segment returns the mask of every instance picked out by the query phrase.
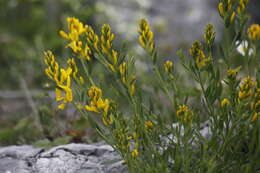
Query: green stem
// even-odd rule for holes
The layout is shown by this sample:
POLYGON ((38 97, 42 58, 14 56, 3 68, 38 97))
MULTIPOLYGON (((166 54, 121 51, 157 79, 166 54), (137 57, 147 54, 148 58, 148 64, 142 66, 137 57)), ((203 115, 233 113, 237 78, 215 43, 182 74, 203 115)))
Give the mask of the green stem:
POLYGON ((213 112, 212 105, 210 105, 208 98, 207 98, 205 89, 202 81, 200 72, 198 72, 198 81, 202 90, 203 95, 207 105, 208 111, 210 114, 210 115, 214 115, 213 112))
POLYGON ((95 84, 90 75, 85 63, 83 59, 81 57, 80 59, 84 70, 87 75, 88 79, 93 87, 94 85, 95 87, 95 84))

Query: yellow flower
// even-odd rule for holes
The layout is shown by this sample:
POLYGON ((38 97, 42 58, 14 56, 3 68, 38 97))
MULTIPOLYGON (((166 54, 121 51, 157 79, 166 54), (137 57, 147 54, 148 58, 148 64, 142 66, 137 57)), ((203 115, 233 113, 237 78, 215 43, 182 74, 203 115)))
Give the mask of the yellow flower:
POLYGON ((240 14, 245 10, 247 3, 248 5, 248 0, 239 0, 239 3, 237 9, 237 13, 240 14))
POLYGON ((72 102, 73 98, 72 89, 70 87, 70 83, 67 83, 67 85, 59 85, 59 88, 63 89, 64 93, 65 91, 65 96, 62 96, 62 92, 61 90, 57 88, 56 91, 56 100, 59 101, 63 100, 67 102, 72 102))
POLYGON ((103 99, 102 96, 102 91, 101 89, 94 86, 92 86, 88 91, 88 95, 90 98, 90 104, 85 106, 85 108, 86 110, 98 113, 103 113, 103 116, 107 116, 109 108, 110 101, 107 99, 103 99))
POLYGON ((64 88, 65 92, 65 100, 68 102, 72 102, 73 98, 72 91, 70 87, 67 86, 64 88))
POLYGON ((55 90, 56 96, 56 101, 61 101, 65 98, 62 97, 62 91, 60 89, 56 88, 55 90))
POLYGON ((256 112, 254 113, 253 114, 253 115, 251 119, 251 121, 252 123, 257 121, 260 116, 260 115, 259 111, 258 113, 256 112))
POLYGON ((48 52, 44 52, 44 63, 46 64, 47 68, 45 69, 45 73, 50 79, 54 80, 55 79, 55 75, 56 77, 59 73, 59 64, 57 63, 53 54, 51 51, 46 51, 48 52))
POLYGON ((232 80, 235 80, 238 72, 240 71, 241 67, 241 66, 238 67, 234 69, 231 69, 231 68, 227 70, 227 77, 232 80))
POLYGON ((59 33, 61 37, 65 39, 69 39, 69 37, 67 33, 66 33, 62 30, 60 30, 59 33))
POLYGON ((109 63, 108 66, 113 72, 117 72, 115 71, 119 68, 117 68, 118 56, 118 52, 112 49, 112 50, 111 54, 108 55, 109 59, 108 58, 109 63))
POLYGON ((69 33, 67 33, 61 30, 59 33, 61 37, 62 37, 68 40, 74 41, 78 41, 79 37, 82 33, 86 32, 86 29, 84 25, 76 18, 72 17, 68 17, 67 20, 68 27, 69 31, 69 33))
POLYGON ((102 27, 101 34, 101 48, 102 52, 108 56, 110 56, 111 55, 112 43, 114 39, 115 36, 112 32, 111 34, 111 29, 109 25, 108 24, 104 24, 102 27))
POLYGON ((260 25, 258 24, 253 24, 248 28, 247 32, 249 39, 253 40, 254 41, 258 40, 259 38, 260 40, 260 25))
POLYGON ((97 108, 99 109, 103 109, 105 116, 107 114, 109 107, 109 103, 110 103, 108 99, 103 100, 102 98, 99 98, 97 102, 97 108))
POLYGON ((225 98, 221 101, 221 107, 224 108, 228 106, 229 104, 230 106, 230 102, 229 99, 225 98))
POLYGON ((112 54, 113 64, 116 65, 118 60, 118 52, 114 50, 112 50, 112 54))
POLYGON ((228 6, 228 10, 230 10, 232 7, 232 2, 231 1, 233 0, 228 0, 228 4, 227 2, 228 6))
POLYGON ((218 6, 218 10, 221 17, 226 17, 224 16, 228 13, 226 12, 230 12, 231 9, 232 11, 232 1, 230 0, 225 1, 225 0, 221 2, 219 2, 218 6))
POLYGON ((58 108, 58 109, 62 110, 67 106, 65 105, 67 104, 63 103, 59 105, 58 108))
POLYGON ((55 90, 56 96, 56 101, 62 101, 63 103, 58 106, 58 109, 64 109, 66 105, 66 103, 71 102, 72 102, 73 98, 73 95, 71 87, 71 81, 70 76, 73 70, 69 66, 67 69, 59 68, 59 66, 57 62, 56 63, 55 58, 51 51, 48 51, 44 53, 45 55, 45 57, 44 61, 47 66, 46 70, 45 68, 45 73, 56 83, 57 87, 55 90))
POLYGON ((164 63, 164 68, 165 72, 170 73, 172 72, 173 62, 168 60, 164 63))
POLYGON ((177 117, 179 118, 186 123, 191 124, 192 122, 193 113, 189 108, 188 106, 184 105, 179 105, 178 110, 176 112, 177 117))
POLYGON ((55 75, 55 78, 54 79, 57 85, 61 88, 63 88, 65 86, 70 87, 71 83, 70 80, 70 76, 72 72, 72 70, 70 67, 66 69, 66 70, 62 68, 60 70, 59 74, 55 75), (66 85, 65 83, 66 81, 66 85))
POLYGON ((84 49, 82 49, 80 53, 81 57, 88 61, 92 60, 91 59, 90 54, 91 56, 91 50, 87 44, 86 44, 84 49))
POLYGON ((258 100, 252 103, 251 104, 251 109, 253 110, 260 111, 260 99, 258 99, 258 100))
MULTIPOLYGON (((66 46, 66 47, 70 47, 74 53, 79 53, 80 57, 79 55, 80 58, 84 58, 88 61, 90 61, 91 58, 90 57, 91 51, 87 43, 86 42, 83 46, 83 42, 80 40, 80 36, 84 33, 85 33, 88 35, 87 42, 91 41, 90 45, 93 41, 93 36, 94 32, 91 27, 87 26, 88 25, 84 26, 77 18, 69 17, 67 18, 68 28, 69 32, 67 33, 61 30, 59 33, 61 37, 62 37, 70 41, 66 46)), ((96 45, 96 35, 94 38, 94 42, 96 45)))
POLYGON ((131 153, 132 157, 135 158, 139 155, 139 153, 137 149, 134 149, 131 153))
POLYGON ((215 39, 215 33, 216 35, 214 28, 215 27, 211 24, 207 24, 205 30, 204 36, 204 40, 205 40, 207 45, 209 46, 213 46, 212 45, 215 39))
POLYGON ((150 129, 153 128, 154 125, 152 121, 149 120, 145 122, 145 127, 146 129, 150 129))
POLYGON ((77 53, 81 51, 82 49, 82 42, 80 41, 73 41, 66 46, 67 47, 69 47, 74 51, 72 52, 77 53))
POLYGON ((198 56, 197 56, 195 60, 196 64, 199 69, 203 69, 203 68, 208 66, 208 65, 212 63, 212 58, 210 57, 206 58, 203 51, 200 51, 198 56))
POLYGON ((240 88, 239 86, 239 91, 238 95, 239 99, 246 99, 252 96, 253 96, 254 92, 254 88, 256 87, 256 83, 255 80, 254 82, 252 78, 248 76, 249 77, 244 78, 242 82, 241 83, 240 88))
POLYGON ((125 75, 126 71, 126 64, 124 61, 121 65, 120 63, 119 70, 119 71, 122 76, 125 75))
POLYGON ((68 59, 67 62, 68 66, 72 69, 72 74, 74 79, 78 79, 77 78, 78 69, 76 64, 74 58, 70 58, 72 59, 68 59))
POLYGON ((202 69, 206 67, 212 62, 212 58, 210 57, 206 58, 206 57, 203 51, 202 50, 202 46, 200 42, 199 41, 195 41, 192 45, 192 46, 189 51, 190 55, 192 56, 195 61, 196 66, 200 69, 202 69))
POLYGON ((87 92, 89 97, 96 102, 97 102, 98 99, 102 97, 102 90, 101 89, 94 86, 93 86, 87 91, 89 92, 87 92))
POLYGON ((106 116, 108 115, 104 115, 102 119, 102 121, 105 126, 110 126, 108 125, 112 124, 113 120, 113 116, 112 115, 106 116))
POLYGON ((234 20, 236 15, 237 14, 233 11, 230 17, 230 22, 231 24, 234 20))
POLYGON ((131 96, 133 96, 135 93, 135 84, 134 83, 130 85, 130 90, 129 88, 131 96))
POLYGON ((88 106, 90 105, 86 105, 85 108, 88 112, 89 111, 99 113, 99 112, 96 106, 94 105, 88 106))
POLYGON ((200 42, 199 41, 195 41, 192 45, 192 46, 189 50, 189 54, 194 58, 198 56, 199 52, 202 50, 202 46, 200 42))
POLYGON ((218 10, 221 17, 225 16, 224 15, 224 10, 223 3, 221 1, 218 5, 218 10))
POLYGON ((139 44, 146 50, 150 53, 152 53, 154 51, 155 45, 153 36, 153 32, 152 32, 148 23, 145 19, 142 19, 139 23, 139 28, 138 33, 139 31, 139 44))
POLYGON ((254 101, 252 101, 251 106, 251 108, 253 111, 260 112, 260 89, 258 88, 257 88, 254 94, 254 99, 253 97, 254 101))
POLYGON ((95 33, 92 27, 90 26, 86 26, 87 42, 89 45, 93 46, 93 48, 97 51, 99 51, 99 44, 98 46, 99 42, 99 39, 97 35, 95 33))
POLYGON ((126 64, 124 61, 123 63, 119 65, 119 71, 121 78, 122 81, 125 85, 126 83, 126 75, 127 69, 126 68, 126 64))
POLYGON ((79 78, 81 84, 84 84, 84 79, 81 75, 79 78))

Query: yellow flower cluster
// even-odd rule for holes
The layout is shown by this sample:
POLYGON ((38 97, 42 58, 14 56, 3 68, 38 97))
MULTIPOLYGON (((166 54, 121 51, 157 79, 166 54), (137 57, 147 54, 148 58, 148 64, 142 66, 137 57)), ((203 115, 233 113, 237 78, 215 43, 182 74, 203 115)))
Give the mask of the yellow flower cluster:
POLYGON ((134 95, 135 91, 135 87, 136 77, 133 75, 129 76, 128 68, 126 63, 124 62, 120 64, 118 70, 119 68, 119 71, 122 83, 127 87, 128 87, 129 90, 131 95, 134 95))
POLYGON ((80 82, 80 84, 84 84, 84 78, 82 76, 78 76, 78 68, 75 62, 75 59, 73 58, 71 58, 67 60, 67 64, 69 68, 70 67, 72 70, 72 75, 75 80, 80 82))
POLYGON ((178 110, 176 112, 176 116, 182 121, 186 123, 190 124, 192 123, 193 113, 189 108, 188 106, 184 105, 179 105, 178 110))
POLYGON ((66 47, 70 47, 74 53, 79 53, 80 57, 84 58, 89 61, 91 59, 90 57, 91 51, 88 45, 86 43, 84 47, 83 44, 84 43, 80 40, 80 36, 85 33, 86 33, 88 26, 84 26, 77 18, 72 17, 68 17, 67 20, 69 33, 67 33, 62 30, 59 33, 61 37, 70 41, 67 45, 66 47))
POLYGON ((109 25, 108 24, 104 24, 102 27, 101 34, 101 49, 104 54, 109 55, 111 54, 112 47, 112 43, 115 37, 115 36, 112 32, 111 34, 111 29, 109 25))
POLYGON ((68 27, 69 33, 67 33, 62 30, 59 32, 61 37, 65 38, 66 39, 72 41, 66 46, 70 47, 76 53, 81 50, 82 42, 81 40, 80 42, 79 36, 86 31, 86 30, 82 23, 77 19, 72 17, 68 17, 67 20, 68 27))
POLYGON ((72 74, 74 79, 77 79, 78 68, 77 68, 74 58, 69 59, 67 60, 67 64, 72 70, 72 74))
POLYGON ((216 35, 214 28, 215 27, 211 24, 207 24, 205 30, 204 37, 204 41, 205 39, 206 43, 209 47, 212 46, 213 43, 215 39, 215 33, 216 35))
POLYGON ((173 62, 168 60, 164 63, 164 68, 165 72, 170 73, 172 72, 173 64, 173 62))
POLYGON ((99 38, 97 34, 95 34, 95 32, 92 27, 87 25, 86 28, 87 39, 87 43, 93 47, 96 51, 99 51, 99 47, 98 42, 99 44, 99 38))
POLYGON ((239 3, 237 9, 237 13, 240 14, 245 10, 247 3, 248 5, 248 0, 239 0, 239 3))
POLYGON ((72 102, 73 98, 73 96, 71 86, 71 80, 70 75, 72 74, 72 70, 69 66, 67 69, 59 68, 59 66, 55 59, 55 58, 51 51, 48 51, 44 53, 45 57, 44 56, 44 61, 47 67, 45 70, 46 75, 55 82, 57 87, 56 88, 55 93, 56 91, 56 101, 60 102, 61 100, 62 102, 58 107, 58 109, 64 109, 66 105, 66 103, 71 102, 72 102), (63 95, 64 93, 64 97, 63 95))
POLYGON ((236 16, 236 14, 239 15, 244 12, 246 7, 248 3, 248 0, 239 0, 239 3, 235 3, 237 2, 233 0, 221 0, 218 5, 218 9, 220 16, 226 20, 228 20, 228 23, 232 23, 234 20, 236 16))
POLYGON ((102 120, 104 124, 106 126, 112 123, 113 121, 112 115, 108 115, 110 101, 107 99, 103 99, 102 96, 102 91, 101 89, 94 86, 92 86, 88 91, 87 93, 90 99, 90 101, 89 105, 86 105, 85 108, 88 111, 99 113, 101 113, 103 114, 103 118, 102 120))
POLYGON ((239 91, 238 96, 240 100, 246 99, 252 97, 254 94, 255 88, 257 85, 257 84, 251 77, 247 77, 245 78, 244 78, 239 88, 239 91))
POLYGON ((196 66, 200 69, 202 69, 206 67, 210 64, 211 64, 212 60, 212 58, 210 57, 206 58, 206 57, 202 49, 202 46, 200 42, 199 41, 195 41, 189 51, 190 55, 192 56, 195 61, 196 66))
POLYGON ((248 28, 247 32, 249 40, 250 39, 254 41, 259 40, 260 38, 260 25, 258 24, 253 24, 248 28))
POLYGON ((245 103, 250 106, 249 112, 252 113, 251 122, 254 122, 259 119, 260 115, 260 89, 256 81, 254 81, 251 77, 247 76, 249 77, 244 78, 241 83, 239 88, 238 97, 240 101, 246 101, 245 103))
POLYGON ((139 44, 146 50, 150 53, 152 53, 154 51, 155 45, 153 36, 153 32, 152 32, 148 23, 145 19, 142 19, 139 24, 139 31, 138 29, 139 35, 139 44))
POLYGON ((226 18, 230 20, 228 21, 231 23, 234 21, 236 13, 235 12, 234 10, 233 12, 232 4, 232 0, 223 0, 219 2, 218 7, 219 13, 222 18, 228 17, 226 18))
POLYGON ((254 112, 252 117, 251 122, 255 122, 256 120, 260 118, 260 88, 257 88, 257 89, 254 95, 254 100, 251 104, 251 110, 254 112))
POLYGON ((109 107, 109 100, 107 99, 104 100, 102 97, 102 91, 101 89, 94 86, 92 86, 88 91, 87 93, 90 98, 90 104, 85 106, 86 110, 99 113, 101 112, 105 112, 103 113, 107 114, 109 107))
POLYGON ((108 24, 104 24, 102 27, 101 34, 101 50, 104 55, 106 55, 107 59, 106 59, 108 64, 107 64, 110 69, 114 72, 118 71, 118 52, 112 48, 112 44, 115 37, 115 35, 111 32, 111 28, 108 24))

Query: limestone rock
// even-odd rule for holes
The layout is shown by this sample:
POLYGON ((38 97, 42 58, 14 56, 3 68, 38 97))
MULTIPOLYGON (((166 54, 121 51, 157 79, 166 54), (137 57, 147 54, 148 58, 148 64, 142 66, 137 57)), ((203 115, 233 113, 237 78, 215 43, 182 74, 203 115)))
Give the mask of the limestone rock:
POLYGON ((122 164, 123 162, 118 154, 114 150, 111 146, 104 144, 97 144, 90 145, 82 144, 69 144, 55 147, 47 151, 43 149, 35 148, 31 146, 14 146, 4 147, 0 148, 0 173, 124 173, 128 172, 126 166, 122 164))

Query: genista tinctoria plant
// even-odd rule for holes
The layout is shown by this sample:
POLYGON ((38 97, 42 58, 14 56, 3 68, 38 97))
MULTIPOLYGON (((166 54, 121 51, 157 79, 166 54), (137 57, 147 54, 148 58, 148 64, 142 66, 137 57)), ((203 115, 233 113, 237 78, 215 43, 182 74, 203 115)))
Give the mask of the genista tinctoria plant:
MULTIPOLYGON (((154 92, 154 97, 150 96, 148 101, 146 92, 143 87, 145 82, 136 75, 134 66, 135 58, 122 51, 117 50, 114 46, 115 35, 108 24, 103 25, 100 33, 72 16, 67 18, 68 27, 66 31, 60 31, 60 36, 66 40, 66 47, 72 51, 66 63, 58 64, 58 58, 50 51, 44 52, 45 71, 47 75, 55 84, 56 100, 58 104, 58 109, 64 109, 67 104, 72 104, 85 118, 89 120, 106 142, 112 146, 120 155, 131 173, 182 172, 186 173, 195 172, 242 172, 251 173, 260 171, 260 65, 259 57, 260 24, 246 25, 249 18, 246 9, 248 0, 220 0, 218 6, 218 10, 225 26, 224 34, 229 33, 231 38, 225 42, 215 43, 216 33, 212 24, 206 25, 202 41, 194 41, 186 55, 181 49, 177 53, 180 60, 173 59, 162 62, 158 55, 158 49, 154 39, 154 35, 147 20, 143 19, 139 23, 137 40, 146 53, 146 57, 150 60, 150 64, 153 74, 148 74, 156 80, 156 86, 162 92, 154 92), (104 68, 101 72, 110 77, 111 85, 106 85, 93 72, 93 67, 98 64, 104 68), (183 82, 175 67, 180 64, 186 69, 185 75, 189 78, 189 83, 183 82), (159 97, 158 93, 163 93, 163 97, 170 105, 162 105, 170 111, 163 111, 157 106, 159 97), (236 66, 232 63, 239 56, 243 56, 244 62, 236 66), (192 90, 197 94, 186 94, 183 90, 192 90)), ((59 61, 66 62, 63 57, 59 61)))

